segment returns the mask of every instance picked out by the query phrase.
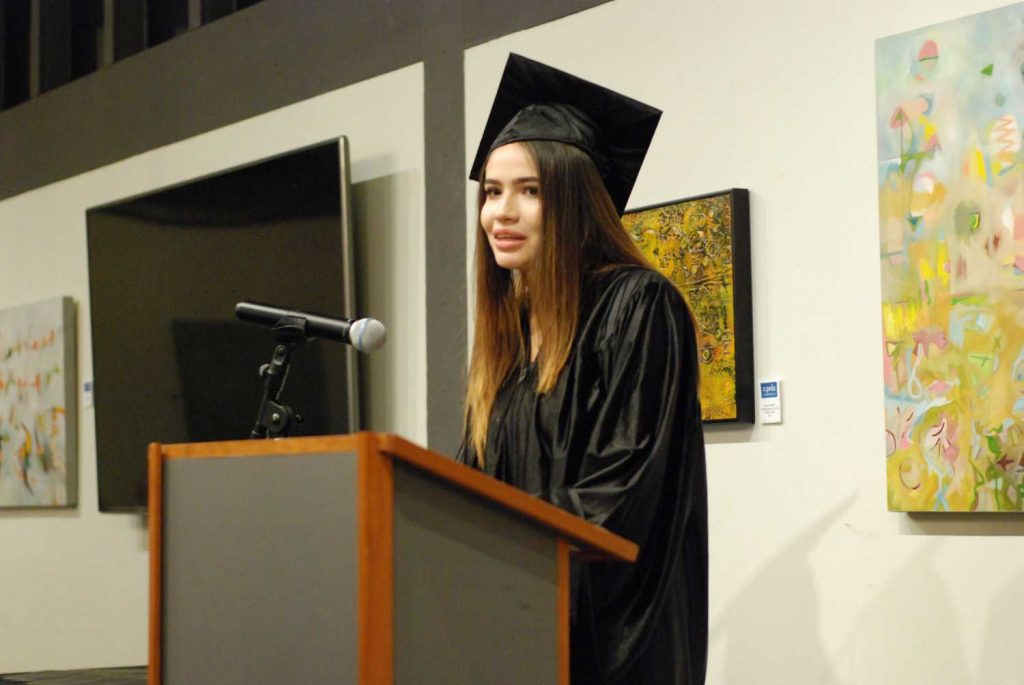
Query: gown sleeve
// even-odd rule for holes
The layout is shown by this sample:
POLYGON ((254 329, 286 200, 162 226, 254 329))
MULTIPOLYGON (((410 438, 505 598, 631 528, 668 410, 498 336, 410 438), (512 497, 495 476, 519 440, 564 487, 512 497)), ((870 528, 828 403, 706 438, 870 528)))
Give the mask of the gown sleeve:
POLYGON ((568 461, 579 460, 567 469, 571 479, 551 493, 554 503, 641 544, 663 497, 679 498, 685 515, 687 493, 665 482, 687 459, 693 431, 700 431, 694 330, 688 309, 672 284, 660 278, 647 280, 609 305, 610 309, 595 339, 596 383, 583 454, 569 455, 568 461))
POLYGON ((706 490, 702 427, 697 392, 698 370, 693 322, 681 295, 668 280, 650 275, 614 297, 599 328, 592 348, 596 385, 587 406, 572 433, 584 430, 567 458, 564 482, 548 492, 552 502, 639 544, 640 553, 636 564, 590 563, 579 569, 574 589, 576 609, 573 625, 573 678, 587 682, 701 683, 706 654, 706 490))

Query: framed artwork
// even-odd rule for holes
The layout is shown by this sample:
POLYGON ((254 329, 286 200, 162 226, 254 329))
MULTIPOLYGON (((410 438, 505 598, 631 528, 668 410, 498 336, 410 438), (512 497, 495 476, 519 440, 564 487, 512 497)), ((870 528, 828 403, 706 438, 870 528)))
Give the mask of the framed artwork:
POLYGON ((877 40, 876 45, 876 82, 882 334, 888 508, 895 511, 982 512, 1021 511, 1024 498, 1024 172, 1021 139, 1024 95, 1021 83, 1023 3, 877 40))
POLYGON ((59 297, 0 311, 0 508, 31 508, 64 507, 77 505, 77 419, 75 409, 76 386, 73 301, 67 297, 59 297))
POLYGON ((700 369, 700 392, 704 422, 754 422, 754 391, 749 209, 749 195, 746 189, 732 189, 630 210, 623 217, 624 225, 648 260, 680 288, 696 320, 700 369))

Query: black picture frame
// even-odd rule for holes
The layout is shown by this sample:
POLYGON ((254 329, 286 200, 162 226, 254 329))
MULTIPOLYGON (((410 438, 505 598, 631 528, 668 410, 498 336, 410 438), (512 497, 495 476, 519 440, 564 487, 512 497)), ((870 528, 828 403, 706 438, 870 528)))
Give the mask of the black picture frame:
POLYGON ((749 190, 740 188, 723 190, 630 209, 623 216, 624 226, 652 264, 678 286, 691 308, 698 330, 698 352, 701 375, 702 416, 705 423, 754 423, 754 372, 749 190), (731 346, 731 359, 726 353, 731 346))

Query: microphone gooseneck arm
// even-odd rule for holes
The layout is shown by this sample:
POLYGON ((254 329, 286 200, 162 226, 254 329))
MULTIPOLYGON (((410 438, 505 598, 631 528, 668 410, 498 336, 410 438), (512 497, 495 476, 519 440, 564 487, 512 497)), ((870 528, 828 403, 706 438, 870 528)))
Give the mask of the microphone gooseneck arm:
POLYGON ((285 316, 281 318, 273 328, 277 344, 273 352, 270 363, 263 365, 259 373, 264 380, 264 390, 255 425, 249 437, 256 439, 286 437, 293 422, 302 423, 303 419, 288 406, 280 403, 280 396, 287 378, 292 351, 308 339, 305 319, 285 316))

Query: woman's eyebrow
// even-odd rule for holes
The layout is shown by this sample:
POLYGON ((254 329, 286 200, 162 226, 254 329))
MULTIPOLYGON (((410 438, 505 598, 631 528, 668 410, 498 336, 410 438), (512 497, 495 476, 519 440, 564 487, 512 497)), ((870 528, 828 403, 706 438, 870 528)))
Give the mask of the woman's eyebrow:
MULTIPOLYGON (((508 182, 512 184, 535 183, 540 181, 538 176, 527 176, 512 179, 508 182)), ((486 178, 482 181, 486 184, 497 184, 499 185, 503 182, 498 179, 486 178)))

